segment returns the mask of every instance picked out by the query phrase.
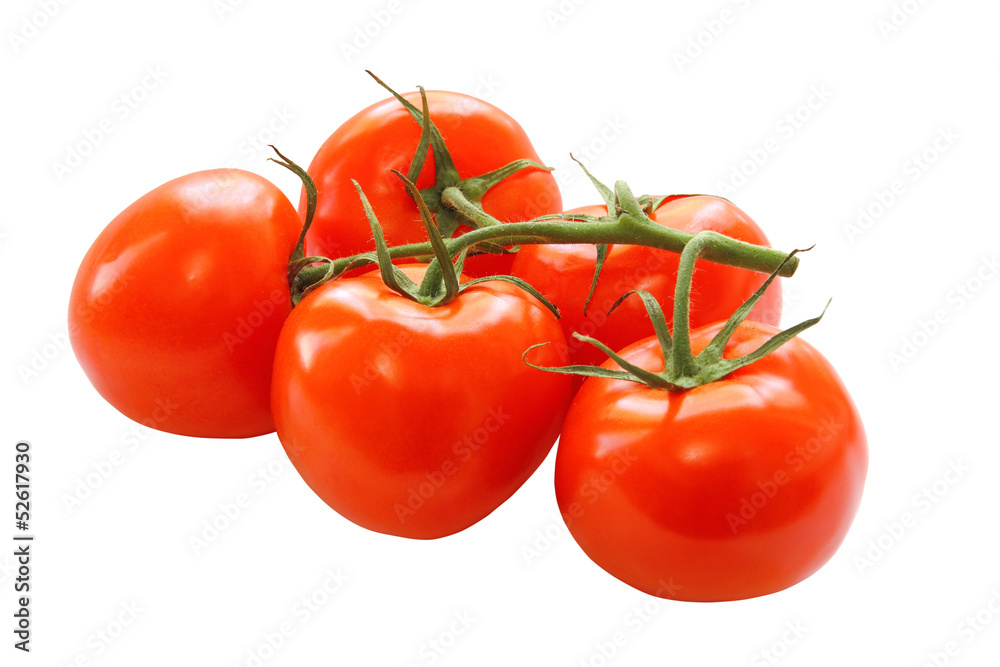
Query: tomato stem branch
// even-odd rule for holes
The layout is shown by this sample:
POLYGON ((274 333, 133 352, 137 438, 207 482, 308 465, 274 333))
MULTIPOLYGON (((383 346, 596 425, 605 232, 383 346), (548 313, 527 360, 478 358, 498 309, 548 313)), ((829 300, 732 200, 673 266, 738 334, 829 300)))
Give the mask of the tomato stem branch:
POLYGON ((685 248, 679 260, 672 336, 660 306, 655 297, 641 290, 628 291, 611 307, 612 312, 626 299, 634 295, 642 298, 663 356, 664 370, 656 372, 637 367, 599 341, 579 333, 572 334, 577 340, 593 345, 606 354, 619 366, 620 370, 598 366, 576 365, 561 367, 539 367, 527 361, 526 356, 533 347, 525 351, 522 360, 531 367, 545 371, 587 377, 626 380, 669 391, 683 391, 722 379, 734 371, 762 358, 821 320, 826 309, 821 314, 774 335, 754 351, 734 359, 724 359, 723 354, 727 343, 780 272, 801 250, 791 252, 753 295, 735 311, 713 339, 697 356, 693 356, 690 339, 689 301, 695 265, 702 251, 710 247, 721 235, 711 231, 701 231, 685 248))
MULTIPOLYGON (((503 253, 513 246, 533 244, 590 244, 600 247, 595 284, 609 244, 638 245, 681 254, 695 235, 655 223, 649 216, 665 198, 635 197, 623 180, 616 182, 613 189, 603 185, 580 164, 605 201, 608 210, 607 217, 545 215, 525 222, 503 222, 485 212, 481 205, 482 196, 492 187, 507 177, 524 169, 548 169, 529 160, 518 160, 479 177, 461 179, 439 131, 431 120, 425 91, 419 87, 421 107, 417 107, 368 71, 374 79, 394 96, 421 127, 421 137, 405 180, 415 184, 429 151, 433 152, 435 163, 435 185, 417 192, 415 186, 407 190, 422 212, 433 216, 434 232, 442 237, 443 244, 426 242, 379 248, 380 260, 374 251, 336 259, 304 257, 304 243, 316 206, 316 188, 306 172, 279 153, 282 165, 298 174, 304 181, 308 204, 305 223, 289 265, 289 278, 295 302, 310 291, 354 268, 405 258, 418 258, 440 264, 445 252, 450 259, 466 253, 503 253), (474 228, 460 236, 452 237, 461 224, 474 228)), ((747 243, 717 234, 699 245, 697 257, 712 262, 764 273, 775 272, 784 277, 794 275, 799 259, 774 249, 747 243)), ((436 280, 438 266, 432 272, 436 280)))
MULTIPOLYGON (((574 244, 611 244, 640 245, 681 253, 694 235, 657 224, 635 225, 630 213, 609 222, 570 222, 559 220, 549 220, 491 224, 444 241, 453 258, 462 250, 486 241, 495 241, 504 246, 553 243, 574 244)), ((718 234, 701 251, 700 259, 760 272, 769 273, 781 266, 780 276, 792 276, 798 265, 798 258, 794 257, 782 266, 787 255, 779 250, 747 243, 718 234)), ((429 242, 396 246, 389 249, 390 258, 396 259, 432 255, 434 250, 429 242)), ((368 253, 333 260, 333 272, 338 275, 348 268, 373 263, 375 259, 368 253)), ((308 274, 325 268, 310 267, 299 274, 308 284, 308 274)))

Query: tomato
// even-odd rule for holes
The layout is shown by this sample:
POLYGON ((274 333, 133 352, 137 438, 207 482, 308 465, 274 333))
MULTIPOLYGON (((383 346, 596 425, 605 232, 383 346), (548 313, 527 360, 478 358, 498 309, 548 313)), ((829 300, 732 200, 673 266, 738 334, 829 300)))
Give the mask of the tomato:
POLYGON ((104 229, 86 255, 78 271, 70 299, 69 328, 72 347, 86 375, 101 395, 127 417, 156 429, 189 436, 238 438, 260 435, 274 430, 269 404, 271 369, 279 331, 291 308, 287 278, 288 259, 302 225, 294 207, 274 184, 252 173, 230 168, 188 174, 158 187, 131 204, 104 229))
MULTIPOLYGON (((868 461, 866 437, 855 406, 831 365, 809 344, 796 337, 771 354, 717 381, 678 393, 617 379, 589 378, 577 394, 567 416, 557 452, 555 480, 558 504, 572 535, 591 559, 621 581, 652 595, 692 601, 736 600, 773 593, 805 579, 830 559, 846 535, 860 502, 868 461)), ((767 324, 744 322, 727 345, 724 358, 731 359, 754 350, 778 330, 767 324)), ((619 354, 645 370, 660 371, 665 367, 657 339, 651 337, 628 347, 619 354)), ((692 350, 699 352, 721 327, 721 323, 692 331, 692 350)))
MULTIPOLYGON (((358 180, 374 208, 390 246, 428 240, 416 207, 392 169, 407 173, 417 147, 422 128, 395 98, 389 98, 364 109, 340 126, 319 149, 308 170, 318 189, 318 208, 307 238, 307 254, 336 258, 374 250, 372 235, 351 179, 358 180)), ((426 92, 431 119, 440 130, 461 178, 476 177, 522 158, 541 163, 525 132, 513 118, 489 103, 467 95, 444 91, 426 92)), ((561 197, 553 175, 538 169, 525 169, 507 178, 486 193, 481 202, 485 211, 503 222, 520 221, 562 210, 561 197)), ((470 257, 465 266, 465 274, 475 277, 509 272, 513 255, 482 255, 470 257)), ((434 153, 429 153, 416 184, 422 189, 435 184, 434 153)), ((402 96, 419 108, 422 104, 418 92, 402 96)), ((299 212, 305 216, 306 197, 303 191, 299 212)))
MULTIPOLYGON (((607 357, 599 350, 572 338, 574 332, 597 338, 615 351, 649 335, 649 319, 639 299, 626 300, 609 316, 610 307, 628 290, 643 290, 652 293, 671 319, 679 255, 663 250, 641 246, 615 245, 609 247, 600 278, 586 314, 584 308, 595 270, 597 253, 594 245, 537 244, 521 246, 511 272, 537 289, 560 309, 563 327, 574 364, 601 364, 607 357)), ((659 224, 689 233, 710 230, 757 245, 768 245, 768 239, 754 221, 732 203, 719 197, 699 195, 668 198, 650 217, 659 224)), ((691 327, 701 326, 725 319, 758 289, 768 277, 764 274, 705 261, 695 271, 691 308, 691 327)), ((770 324, 778 324, 781 312, 781 288, 776 280, 751 312, 750 318, 770 324)), ((605 206, 588 206, 566 212, 602 216, 608 211, 605 206)))
MULTIPOLYGON (((376 272, 327 283, 309 295, 293 310, 280 337, 276 356, 272 402, 278 435, 297 471, 322 500, 347 519, 377 532, 426 540, 456 533, 484 518, 515 492, 545 458, 557 436, 570 398, 571 379, 531 369, 521 361, 526 349, 541 342, 553 343, 530 355, 533 362, 558 364, 567 360, 555 350, 564 337, 555 316, 526 292, 506 282, 490 281, 471 286, 448 304, 430 308, 407 299, 385 286, 376 272)), ((407 264, 401 269, 419 284, 427 265, 407 264)))

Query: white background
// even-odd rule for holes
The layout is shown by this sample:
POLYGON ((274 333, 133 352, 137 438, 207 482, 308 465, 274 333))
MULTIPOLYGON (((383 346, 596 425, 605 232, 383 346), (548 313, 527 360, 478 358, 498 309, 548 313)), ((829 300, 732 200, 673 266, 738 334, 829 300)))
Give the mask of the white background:
POLYGON ((990 264, 1000 247, 1000 222, 992 205, 997 180, 1000 4, 983 0, 906 3, 891 32, 892 0, 655 3, 403 0, 387 22, 389 0, 346 3, 186 0, 157 4, 109 0, 49 2, 6 0, 0 19, 3 113, 0 285, 3 300, 2 391, 2 541, 11 533, 13 443, 23 437, 34 444, 34 651, 28 656, 12 650, 12 547, 0 547, 0 663, 43 665, 247 665, 269 635, 289 621, 295 633, 262 664, 283 665, 923 665, 954 640, 957 656, 937 656, 938 664, 994 665, 1000 648, 1000 581, 996 326, 1000 282, 990 264), (817 244, 786 288, 785 325, 810 316, 835 299, 823 323, 805 335, 835 364, 857 401, 870 437, 871 464, 861 511, 841 550, 817 575, 783 593, 748 601, 707 605, 656 601, 616 581, 589 561, 555 517, 553 458, 500 510, 460 535, 426 543, 368 533, 331 512, 298 478, 273 435, 246 441, 202 441, 136 429, 93 391, 66 344, 66 306, 76 266, 103 226, 141 194, 178 175, 231 163, 272 178, 297 204, 297 180, 249 143, 273 141, 303 165, 338 124, 384 95, 362 69, 369 67, 401 91, 419 85, 479 94, 516 117, 560 178, 566 207, 599 201, 567 157, 573 150, 606 182, 626 178, 637 192, 726 192, 765 229, 773 244, 784 249, 817 244), (188 541, 242 492, 253 502, 197 556, 188 541), (64 502, 116 449, 125 461, 72 511, 64 502), (107 117, 114 128, 67 174, 54 168, 107 117), (96 633, 115 626, 125 604, 142 610, 109 646, 96 633), (347 581, 330 596, 317 592, 337 570, 347 581), (294 606, 312 595, 326 600, 305 618, 294 606), (898 178, 902 193, 880 211, 879 198, 898 178), (600 648, 619 632, 626 642, 607 659, 600 648), (866 229, 855 228, 861 207, 876 212, 866 229), (889 532, 909 512, 916 525, 889 532), (965 619, 983 610, 978 632, 965 619), (123 118, 122 94, 136 106, 123 118))

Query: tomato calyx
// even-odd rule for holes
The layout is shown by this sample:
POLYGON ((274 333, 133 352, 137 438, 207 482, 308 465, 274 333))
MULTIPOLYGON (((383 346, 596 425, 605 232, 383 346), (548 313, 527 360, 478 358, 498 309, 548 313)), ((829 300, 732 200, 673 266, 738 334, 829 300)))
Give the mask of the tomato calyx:
POLYGON ((780 273, 784 265, 799 253, 811 249, 793 250, 752 296, 736 310, 709 344, 697 356, 692 353, 690 337, 690 294, 695 265, 704 249, 722 235, 711 231, 701 231, 687 244, 680 257, 673 313, 674 330, 671 334, 661 308, 653 294, 640 290, 626 292, 609 310, 609 314, 633 294, 641 298, 651 321, 664 361, 664 370, 657 372, 637 367, 596 339, 577 333, 572 334, 576 339, 595 346, 613 360, 622 370, 586 365, 572 365, 561 367, 541 367, 527 361, 527 354, 544 344, 533 346, 524 352, 522 359, 527 365, 543 371, 590 377, 625 380, 644 384, 649 387, 671 391, 684 391, 722 379, 736 370, 751 364, 774 351, 803 331, 817 324, 826 312, 826 306, 819 315, 780 332, 752 352, 734 359, 722 358, 726 345, 769 286, 780 273))
MULTIPOLYGON (((421 125, 421 133, 417 148, 406 175, 410 182, 415 183, 422 171, 429 151, 433 153, 434 159, 435 180, 433 185, 409 194, 416 203, 419 198, 434 218, 441 235, 446 238, 452 237, 461 225, 476 228, 503 223, 485 213, 481 201, 489 190, 511 176, 525 169, 551 170, 553 169, 528 159, 516 160, 502 167, 481 175, 464 178, 460 176, 441 133, 431 120, 425 89, 418 85, 422 108, 419 109, 370 71, 365 70, 373 79, 395 97, 417 123, 421 125), (460 199, 463 205, 455 206, 460 199)), ((485 243, 469 252, 485 252, 499 254, 512 251, 497 243, 485 243)))
POLYGON ((317 207, 318 192, 315 183, 307 171, 281 153, 274 145, 269 145, 280 159, 269 158, 267 159, 295 173, 302 182, 307 195, 307 212, 301 231, 289 259, 287 277, 293 308, 307 294, 355 265, 352 264, 338 272, 331 259, 319 256, 306 257, 304 253, 305 237, 311 226, 317 207), (305 281, 299 279, 308 266, 311 270, 311 276, 305 281))
POLYGON ((358 193, 376 245, 374 256, 384 284, 402 296, 428 307, 442 306, 452 301, 468 288, 479 283, 498 280, 511 283, 535 297, 559 319, 558 308, 522 279, 508 275, 485 276, 461 283, 462 270, 469 248, 463 246, 456 253, 449 248, 414 183, 399 171, 393 170, 416 203, 434 255, 419 286, 392 262, 392 255, 386 242, 382 228, 368 199, 357 181, 351 180, 358 193))

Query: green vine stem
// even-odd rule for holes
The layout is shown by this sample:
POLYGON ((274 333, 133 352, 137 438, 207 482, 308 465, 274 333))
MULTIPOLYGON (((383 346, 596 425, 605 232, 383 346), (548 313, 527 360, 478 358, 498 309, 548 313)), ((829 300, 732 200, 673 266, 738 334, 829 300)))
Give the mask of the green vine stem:
MULTIPOLYGON (((524 169, 550 170, 545 166, 526 160, 518 160, 486 174, 462 179, 458 173, 441 133, 431 120, 426 92, 418 86, 421 106, 417 107, 374 75, 367 72, 382 86, 393 95, 421 127, 420 140, 406 175, 399 174, 423 217, 433 217, 432 224, 443 239, 389 247, 337 259, 304 256, 304 242, 316 209, 317 189, 306 171, 274 149, 281 160, 273 160, 302 178, 307 198, 307 213, 301 233, 289 263, 289 280, 293 303, 297 304, 305 295, 349 270, 379 263, 384 274, 386 262, 404 258, 419 258, 434 264, 428 284, 438 282, 442 257, 454 258, 474 253, 500 253, 526 244, 592 244, 598 246, 598 261, 592 286, 596 284, 609 244, 641 245, 681 254, 695 236, 656 223, 649 216, 666 198, 635 197, 624 181, 618 181, 612 189, 601 183, 580 163, 588 177, 598 190, 608 209, 606 217, 550 214, 524 222, 503 222, 483 211, 481 200, 487 191, 508 177, 524 169), (428 153, 434 153, 435 181, 433 186, 419 191, 412 185, 423 168, 428 153), (473 228, 460 236, 451 236, 461 224, 473 228)), ((754 245, 717 234, 699 244, 699 257, 709 261, 764 273, 778 270, 781 276, 793 276, 799 260, 775 249, 754 245)), ((420 299, 433 298, 422 291, 420 299)))
MULTIPOLYGON (((447 250, 452 257, 485 241, 495 241, 504 246, 551 243, 570 244, 614 244, 641 245, 681 253, 695 235, 657 224, 644 213, 640 204, 623 180, 614 184, 621 211, 609 221, 569 221, 561 219, 538 219, 522 222, 501 223, 467 200, 457 188, 443 193, 443 198, 464 216, 478 218, 479 227, 456 237, 444 240, 447 250)), ((787 277, 793 275, 798 265, 798 259, 779 250, 747 243, 719 234, 713 234, 700 249, 700 259, 764 273, 780 270, 778 275, 787 277)), ((373 252, 331 260, 330 266, 309 267, 300 272, 299 281, 310 286, 327 275, 338 276, 350 268, 377 263, 373 252)), ((428 241, 389 248, 389 257, 396 259, 434 255, 434 249, 428 241)))

